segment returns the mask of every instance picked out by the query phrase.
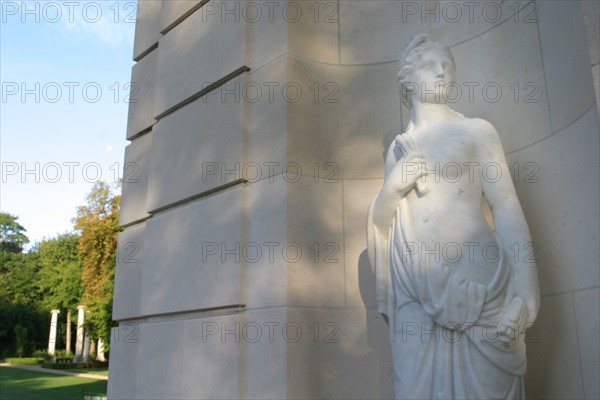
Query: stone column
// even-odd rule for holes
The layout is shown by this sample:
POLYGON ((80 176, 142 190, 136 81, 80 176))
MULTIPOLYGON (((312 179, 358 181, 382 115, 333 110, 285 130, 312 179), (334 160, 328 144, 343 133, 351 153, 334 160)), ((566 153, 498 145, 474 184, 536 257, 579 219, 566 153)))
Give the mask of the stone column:
POLYGON ((106 361, 106 359, 104 353, 104 343, 102 338, 99 338, 98 341, 97 347, 97 351, 96 360, 99 361, 106 361))
POLYGON ((86 329, 84 336, 83 353, 82 358, 84 362, 89 361, 90 357, 89 358, 90 352, 90 338, 89 333, 86 329))
POLYGON ((54 355, 55 351, 56 340, 58 315, 60 312, 60 310, 52 310, 51 313, 52 314, 50 328, 48 347, 48 354, 50 355, 54 355))
POLYGON ((77 334, 76 338, 75 353, 75 358, 79 360, 81 359, 83 354, 84 334, 84 326, 85 310, 85 306, 81 305, 78 308, 77 334))
POLYGON ((66 346, 65 348, 67 354, 71 351, 71 311, 69 310, 67 311, 66 326, 66 346))

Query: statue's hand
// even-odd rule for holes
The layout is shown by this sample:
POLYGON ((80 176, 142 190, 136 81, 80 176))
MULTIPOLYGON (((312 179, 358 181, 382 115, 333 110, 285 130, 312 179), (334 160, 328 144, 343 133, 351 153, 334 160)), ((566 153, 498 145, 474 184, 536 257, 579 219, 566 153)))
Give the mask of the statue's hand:
POLYGON ((421 178, 427 175, 425 160, 424 156, 420 153, 412 153, 394 165, 390 173, 386 179, 386 185, 394 191, 404 194, 413 189, 421 178))
POLYGON ((500 340, 504 342, 515 342, 519 340, 519 338, 525 334, 525 328, 528 316, 527 313, 527 308, 524 299, 520 297, 514 297, 509 305, 504 310, 500 318, 499 324, 500 334, 500 340))
POLYGON ((537 282, 537 274, 535 275, 535 279, 527 279, 527 275, 523 275, 529 271, 526 270, 532 266, 525 264, 518 265, 519 264, 513 266, 514 272, 512 273, 511 280, 509 287, 509 294, 510 298, 519 297, 523 299, 527 315, 527 319, 525 324, 532 324, 535 320, 539 307, 540 298, 539 289, 537 282), (534 280, 534 284, 530 283, 534 280))
POLYGON ((524 335, 528 316, 525 300, 519 296, 509 295, 503 294, 487 301, 484 305, 477 325, 493 328, 495 326, 498 331, 498 339, 504 342, 514 342, 518 341, 520 337, 524 335))

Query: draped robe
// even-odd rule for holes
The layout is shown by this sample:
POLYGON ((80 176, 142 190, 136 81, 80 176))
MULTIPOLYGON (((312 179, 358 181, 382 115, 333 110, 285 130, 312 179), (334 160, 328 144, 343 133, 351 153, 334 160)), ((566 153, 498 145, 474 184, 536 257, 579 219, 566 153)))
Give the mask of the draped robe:
POLYGON ((479 323, 479 319, 484 303, 501 295, 507 288, 511 268, 510 257, 505 257, 501 252, 493 285, 484 285, 470 281, 450 269, 443 261, 422 260, 411 251, 411 222, 408 217, 408 202, 406 196, 400 200, 388 231, 382 232, 373 222, 375 199, 369 208, 367 226, 368 251, 376 282, 377 310, 388 318, 395 373, 396 395, 398 399, 512 399, 524 398, 523 376, 526 369, 525 344, 523 340, 507 343, 500 340, 497 325, 479 323))

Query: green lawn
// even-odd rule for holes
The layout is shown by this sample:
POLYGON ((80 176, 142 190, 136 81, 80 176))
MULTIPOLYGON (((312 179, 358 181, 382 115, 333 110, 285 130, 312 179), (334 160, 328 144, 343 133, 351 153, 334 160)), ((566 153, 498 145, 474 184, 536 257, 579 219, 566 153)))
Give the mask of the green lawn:
POLYGON ((84 400, 84 393, 97 394, 106 394, 107 381, 84 378, 51 374, 18 369, 6 367, 0 367, 0 400, 27 400, 31 399, 56 400, 84 400))

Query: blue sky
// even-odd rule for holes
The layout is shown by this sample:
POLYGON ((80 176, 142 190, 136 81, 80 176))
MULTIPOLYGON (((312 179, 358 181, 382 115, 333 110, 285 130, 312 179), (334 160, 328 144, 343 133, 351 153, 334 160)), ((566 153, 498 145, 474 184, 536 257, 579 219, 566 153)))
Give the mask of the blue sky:
POLYGON ((131 76, 134 23, 136 2, 111 0, 101 1, 7 1, 1 0, 0 54, 0 80, 2 85, 0 103, 0 158, 2 170, 0 196, 0 210, 18 216, 32 243, 71 230, 77 206, 85 204, 85 196, 99 179, 114 184, 122 174, 128 104, 129 84, 131 76))

